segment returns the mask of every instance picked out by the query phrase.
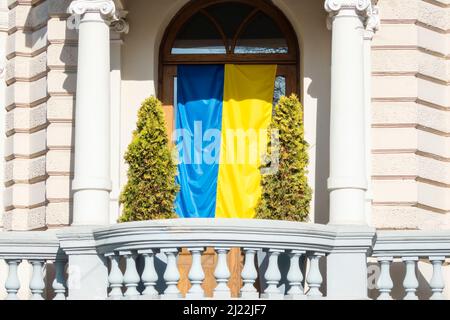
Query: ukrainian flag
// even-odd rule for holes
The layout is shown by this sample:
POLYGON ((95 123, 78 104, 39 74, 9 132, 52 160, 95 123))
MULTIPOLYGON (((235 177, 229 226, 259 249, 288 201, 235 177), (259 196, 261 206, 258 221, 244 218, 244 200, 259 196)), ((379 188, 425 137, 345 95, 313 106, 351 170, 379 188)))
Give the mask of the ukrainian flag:
POLYGON ((277 66, 273 65, 183 65, 178 67, 177 86, 176 129, 174 137, 178 152, 178 168, 177 183, 181 186, 176 201, 176 213, 183 218, 254 218, 256 207, 261 196, 261 178, 260 167, 262 157, 266 151, 267 141, 267 130, 271 122, 275 80, 277 66))

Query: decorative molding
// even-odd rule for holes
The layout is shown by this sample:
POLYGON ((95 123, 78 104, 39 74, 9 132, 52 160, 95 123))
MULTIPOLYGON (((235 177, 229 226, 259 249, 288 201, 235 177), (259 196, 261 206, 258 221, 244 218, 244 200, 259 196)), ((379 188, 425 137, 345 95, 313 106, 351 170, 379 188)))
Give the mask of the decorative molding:
MULTIPOLYGON (((371 39, 374 33, 378 30, 380 23, 379 12, 378 8, 376 4, 379 0, 325 0, 324 6, 325 10, 329 13, 327 20, 327 27, 330 31, 332 28, 332 20, 341 13, 341 10, 349 11, 353 10, 352 15, 359 16, 364 20, 365 27, 367 32, 371 39)), ((348 15, 347 11, 344 15, 348 15)))
POLYGON ((371 4, 371 0, 326 0, 324 5, 326 11, 331 13, 335 13, 341 10, 342 9, 354 9, 359 12, 363 12, 366 11, 371 4))
POLYGON ((67 25, 69 29, 78 29, 83 16, 85 14, 89 12, 95 12, 100 13, 102 19, 110 25, 111 31, 118 33, 122 33, 127 34, 129 31, 129 25, 125 18, 129 12, 116 8, 115 2, 111 0, 74 0, 70 5, 67 11, 71 16, 67 20, 67 25))
POLYGON ((128 34, 129 30, 129 25, 126 19, 126 17, 128 13, 128 11, 122 10, 118 10, 117 13, 116 17, 111 23, 111 30, 114 32, 122 34, 128 34))
POLYGON ((381 22, 378 5, 375 5, 371 4, 367 10, 367 17, 365 22, 365 26, 364 39, 367 40, 372 40, 376 32, 379 30, 381 22))
POLYGON ((72 16, 67 19, 67 25, 69 29, 78 29, 81 21, 86 13, 99 13, 102 19, 107 23, 111 23, 116 20, 120 19, 120 11, 116 9, 115 1, 109 0, 73 0, 67 10, 67 12, 72 16))
POLYGON ((102 14, 105 18, 109 18, 113 17, 116 13, 116 8, 114 2, 111 0, 75 0, 71 2, 71 3, 68 9, 68 13, 72 15, 76 15, 81 16, 88 12, 98 12, 102 14))
POLYGON ((175 219, 156 221, 140 222, 116 225, 97 229, 93 231, 98 251, 102 253, 125 250, 136 250, 153 248, 228 247, 285 249, 283 250, 294 249, 326 254, 334 252, 369 252, 375 235, 375 229, 363 226, 352 226, 322 225, 281 221, 224 219, 191 219, 182 221, 175 219))

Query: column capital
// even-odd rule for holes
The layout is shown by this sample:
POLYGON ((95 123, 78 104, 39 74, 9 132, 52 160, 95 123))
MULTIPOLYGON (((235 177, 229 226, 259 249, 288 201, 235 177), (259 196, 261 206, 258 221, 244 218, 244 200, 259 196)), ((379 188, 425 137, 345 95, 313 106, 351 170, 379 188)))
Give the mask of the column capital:
POLYGON ((326 11, 332 14, 337 14, 340 10, 345 9, 355 10, 357 13, 361 13, 364 14, 371 4, 371 0, 325 0, 325 2, 324 6, 326 11))
POLYGON ((372 0, 325 0, 324 7, 329 14, 327 18, 327 28, 332 31, 332 23, 335 17, 339 16, 343 16, 358 17, 362 20, 367 20, 369 13, 367 12, 371 11, 372 4, 372 0))
POLYGON ((116 13, 116 7, 113 0, 75 0, 71 2, 71 3, 68 9, 68 13, 81 16, 89 12, 99 13, 105 18, 113 18, 116 13))

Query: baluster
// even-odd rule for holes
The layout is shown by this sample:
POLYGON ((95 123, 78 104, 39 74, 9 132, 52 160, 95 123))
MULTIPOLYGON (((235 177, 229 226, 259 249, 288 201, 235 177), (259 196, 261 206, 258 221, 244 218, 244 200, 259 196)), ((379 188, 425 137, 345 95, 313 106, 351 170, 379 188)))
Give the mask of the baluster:
POLYGON ((416 294, 417 288, 419 287, 419 283, 417 279, 416 272, 416 267, 418 259, 418 257, 407 257, 402 259, 406 266, 406 273, 403 285, 406 292, 406 297, 405 295, 404 300, 418 300, 418 298, 416 294))
POLYGON ((255 256, 258 249, 248 248, 244 248, 245 256, 245 263, 241 275, 244 284, 241 290, 241 295, 240 293, 241 298, 245 299, 254 300, 259 298, 259 294, 257 290, 254 285, 255 282, 258 276, 256 267, 255 266, 255 256))
POLYGON ((122 272, 119 267, 120 261, 120 256, 113 252, 105 255, 105 256, 109 258, 110 262, 110 272, 108 278, 109 286, 111 290, 109 294, 109 298, 113 300, 118 300, 123 298, 123 294, 122 290, 123 286, 123 276, 122 272))
POLYGON ((126 262, 126 270, 123 279, 126 290, 124 296, 129 299, 136 299, 140 294, 137 289, 140 281, 140 277, 137 271, 134 252, 130 251, 124 251, 119 254, 124 257, 126 262))
POLYGON ((310 268, 307 277, 308 287, 309 285, 309 290, 307 294, 308 298, 315 299, 323 297, 323 295, 320 290, 322 283, 323 279, 320 271, 319 264, 320 259, 324 254, 317 253, 313 253, 309 256, 310 264, 310 268))
POLYGON ((54 280, 52 284, 52 287, 55 293, 55 296, 53 300, 66 300, 66 285, 65 272, 66 260, 58 259, 54 261, 55 272, 55 276, 54 280))
POLYGON ((201 286, 205 278, 205 275, 202 267, 202 263, 201 259, 204 248, 191 248, 187 251, 191 252, 192 258, 192 264, 188 276, 191 283, 191 287, 186 297, 186 298, 191 299, 201 299, 205 297, 203 288, 201 286))
POLYGON ((306 297, 304 293, 304 289, 302 283, 304 279, 300 266, 299 262, 302 255, 306 253, 305 251, 292 250, 289 254, 290 258, 290 267, 289 271, 287 275, 287 279, 289 282, 290 289, 287 293, 287 299, 293 300, 297 300, 306 299, 306 297))
POLYGON ((32 277, 29 285, 32 295, 31 300, 44 300, 43 296, 42 295, 44 291, 45 287, 43 268, 45 261, 43 260, 31 260, 30 263, 31 263, 33 268, 32 277))
POLYGON ((11 260, 7 259, 6 261, 9 267, 8 276, 5 285, 6 290, 8 294, 6 299, 9 300, 18 300, 18 298, 17 293, 20 288, 20 282, 18 276, 18 266, 21 262, 21 260, 15 259, 16 260, 12 259, 11 260))
POLYGON ((433 300, 444 300, 445 298, 443 294, 443 291, 445 287, 445 284, 443 275, 442 270, 442 266, 445 261, 445 257, 430 257, 429 259, 433 266, 433 274, 432 278, 430 282, 430 286, 432 290, 433 294, 430 299, 433 300))
POLYGON ((267 283, 267 287, 264 292, 262 296, 263 299, 272 299, 270 300, 279 299, 284 299, 284 294, 278 286, 281 279, 281 273, 279 269, 278 262, 279 255, 284 252, 284 250, 270 249, 267 252, 269 256, 269 260, 268 267, 264 276, 267 283))
POLYGON ((177 262, 178 249, 167 249, 162 251, 167 255, 167 266, 163 277, 166 283, 167 287, 163 294, 162 299, 177 299, 182 298, 181 293, 178 288, 178 283, 180 279, 180 274, 178 269, 177 262))
POLYGON ((231 299, 231 292, 228 286, 228 282, 231 276, 228 266, 227 259, 228 252, 231 250, 228 248, 216 248, 216 250, 218 257, 217 265, 214 273, 217 283, 217 285, 214 291, 214 299, 231 299))
POLYGON ((391 292, 393 288, 393 282, 390 273, 390 268, 393 261, 393 257, 379 257, 378 261, 380 265, 380 275, 377 281, 377 287, 380 293, 378 300, 392 300, 391 292))
POLYGON ((142 298, 150 300, 159 298, 159 292, 155 289, 158 279, 158 275, 155 268, 154 261, 156 251, 151 249, 149 250, 145 250, 139 251, 139 255, 140 253, 144 259, 144 269, 141 278, 144 285, 145 289, 142 294, 142 298))

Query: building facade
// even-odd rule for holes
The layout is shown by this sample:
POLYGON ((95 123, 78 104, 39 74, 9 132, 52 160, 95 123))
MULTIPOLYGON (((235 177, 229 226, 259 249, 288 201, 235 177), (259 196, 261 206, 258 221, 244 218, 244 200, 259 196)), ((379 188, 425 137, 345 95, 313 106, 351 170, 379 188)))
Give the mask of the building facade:
MULTIPOLYGON (((370 124, 371 128, 371 177, 373 205, 370 220, 372 225, 385 229, 449 229, 450 172, 448 168, 449 94, 450 65, 449 58, 449 4, 444 1, 424 1, 380 0, 378 4, 381 22, 379 30, 374 36, 371 50, 372 84, 370 124)), ((4 88, 2 92, 5 124, 4 171, 5 190, 3 200, 5 211, 2 217, 2 225, 5 230, 38 230, 70 225, 72 208, 72 182, 74 167, 74 109, 76 92, 78 31, 67 27, 69 1, 5 1, 1 2, 1 36, 4 88)), ((123 157, 135 125, 137 109, 143 99, 158 92, 159 52, 164 33, 174 15, 185 5, 187 1, 146 1, 132 0, 117 5, 128 13, 125 19, 130 28, 127 33, 120 32, 121 25, 116 24, 111 33, 111 175, 113 183, 111 198, 111 222, 115 221, 119 213, 117 198, 127 177, 123 157)), ((329 152, 331 31, 326 26, 327 13, 320 1, 273 1, 291 23, 300 42, 300 95, 305 108, 306 137, 311 146, 310 183, 314 189, 313 222, 324 223, 328 221, 329 201, 326 181, 329 175, 329 152)))
MULTIPOLYGON (((314 192, 311 222, 318 224, 366 224, 381 230, 450 230, 450 0, 381 0, 377 1, 329 0, 261 0, 261 6, 273 6, 287 19, 298 42, 298 52, 295 75, 298 85, 292 90, 299 94, 305 110, 305 136, 310 145, 309 182, 314 192), (350 15, 356 31, 348 33, 352 28, 343 22, 350 15), (362 200, 345 203, 348 198, 362 200)), ((50 230, 72 225, 114 224, 120 214, 119 195, 126 181, 127 170, 123 157, 135 127, 138 107, 145 98, 154 94, 164 101, 164 90, 169 90, 162 74, 165 65, 163 50, 167 40, 166 31, 189 4, 187 0, 119 0, 111 1, 81 0, 0 0, 0 63, 2 80, 0 85, 1 127, 0 158, 4 159, 0 177, 5 182, 1 200, 4 210, 0 216, 0 226, 5 231, 50 230), (97 208, 102 213, 95 217, 85 215, 97 208), (85 206, 100 198, 96 208, 85 206)), ((165 110, 170 123, 170 110, 165 110)))

